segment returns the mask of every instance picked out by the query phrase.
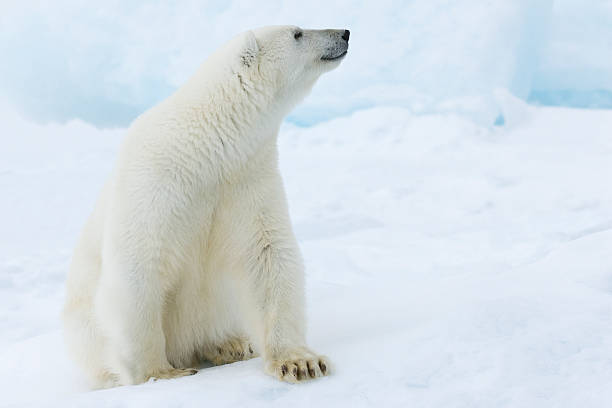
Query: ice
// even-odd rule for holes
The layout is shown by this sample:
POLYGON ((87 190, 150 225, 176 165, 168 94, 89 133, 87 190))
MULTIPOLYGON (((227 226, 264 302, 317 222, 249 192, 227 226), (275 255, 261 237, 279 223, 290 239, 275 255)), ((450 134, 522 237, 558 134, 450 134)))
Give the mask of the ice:
POLYGON ((248 2, 244 1, 124 2, 114 0, 94 5, 68 0, 61 0, 51 3, 9 1, 0 17, 0 51, 4 57, 0 69, 0 92, 37 122, 64 121, 76 118, 104 127, 125 126, 138 114, 162 99, 183 83, 209 53, 237 32, 262 25, 291 23, 307 27, 347 27, 352 31, 349 56, 338 70, 323 78, 309 99, 289 117, 292 123, 305 126, 374 106, 402 107, 418 114, 455 112, 483 124, 492 125, 498 117, 500 108, 494 95, 496 89, 503 88, 520 98, 537 104, 600 107, 612 107, 612 23, 611 1, 529 0, 483 2, 475 0, 439 0, 404 2, 382 0, 374 2, 341 0, 332 2, 320 0, 248 2))
POLYGON ((564 0, 555 0, 548 43, 543 50, 538 68, 535 73, 531 92, 529 97, 530 101, 547 105, 568 106, 591 108, 612 108, 612 35, 612 2, 608 0, 590 0, 586 1, 564 0))

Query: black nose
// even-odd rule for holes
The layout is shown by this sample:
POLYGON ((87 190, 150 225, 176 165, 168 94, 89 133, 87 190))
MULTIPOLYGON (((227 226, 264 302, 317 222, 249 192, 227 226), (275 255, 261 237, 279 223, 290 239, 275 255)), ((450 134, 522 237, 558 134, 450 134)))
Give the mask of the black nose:
POLYGON ((342 39, 343 39, 348 42, 350 34, 350 31, 349 30, 345 30, 343 36, 342 34, 342 39))

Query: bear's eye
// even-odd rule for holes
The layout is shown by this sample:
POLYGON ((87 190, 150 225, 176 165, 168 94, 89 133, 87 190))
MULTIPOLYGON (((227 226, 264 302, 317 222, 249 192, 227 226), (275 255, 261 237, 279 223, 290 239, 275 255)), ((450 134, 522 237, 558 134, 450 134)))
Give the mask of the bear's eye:
POLYGON ((297 40, 302 37, 303 33, 300 31, 298 31, 294 33, 294 37, 296 41, 297 40))

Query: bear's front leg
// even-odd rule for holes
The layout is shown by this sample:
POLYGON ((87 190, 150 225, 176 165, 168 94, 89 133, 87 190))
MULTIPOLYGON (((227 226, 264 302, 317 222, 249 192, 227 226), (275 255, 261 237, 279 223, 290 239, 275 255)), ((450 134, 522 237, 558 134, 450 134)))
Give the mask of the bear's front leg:
POLYGON ((265 361, 266 372, 284 381, 294 383, 327 375, 330 371, 330 364, 326 358, 312 351, 306 346, 304 306, 304 269, 301 255, 291 227, 279 174, 275 179, 253 193, 253 196, 261 200, 250 221, 252 234, 249 234, 247 262, 248 279, 250 290, 246 291, 253 298, 250 313, 256 321, 254 325, 259 333, 255 333, 265 361))
MULTIPOLYGON (((330 364, 326 358, 313 352, 306 346, 305 333, 303 267, 294 237, 280 237, 277 228, 267 228, 262 224, 261 236, 257 241, 252 284, 258 300, 261 335, 261 341, 267 372, 284 381, 294 383, 327 375, 330 371, 330 364)), ((260 222, 265 223, 262 217, 260 222)))

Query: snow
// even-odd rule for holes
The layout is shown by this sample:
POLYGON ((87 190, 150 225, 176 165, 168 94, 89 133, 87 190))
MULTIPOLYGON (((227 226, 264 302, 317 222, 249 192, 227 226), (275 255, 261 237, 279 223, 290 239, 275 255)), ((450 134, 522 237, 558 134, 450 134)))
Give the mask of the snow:
POLYGON ((105 2, 6 0, 0 14, 0 356, 0 407, 48 406, 135 407, 243 406, 554 407, 612 406, 612 192, 612 109, 612 81, 612 0, 419 1, 271 0, 260 2, 210 0, 105 2), (206 55, 236 33, 257 26, 286 23, 315 28, 331 27, 351 29, 350 54, 338 69, 322 77, 309 99, 292 113, 280 132, 281 163, 295 229, 307 266, 307 290, 310 344, 335 362, 334 376, 298 386, 281 383, 263 374, 261 358, 220 367, 204 366, 196 376, 92 392, 65 354, 60 321, 66 271, 77 236, 111 170, 126 127, 135 116, 167 96, 190 76, 206 55))
POLYGON ((310 344, 330 357, 336 366, 333 376, 302 385, 283 384, 263 374, 261 358, 220 367, 204 367, 195 377, 89 392, 64 352, 59 318, 65 276, 74 242, 113 163, 124 129, 102 130, 76 120, 63 125, 35 125, 4 108, 0 109, 3 148, 0 152, 0 364, 0 406, 178 407, 201 406, 300 406, 539 407, 609 406, 612 402, 612 222, 612 191, 608 182, 612 169, 612 111, 531 107, 502 89, 494 92, 505 126, 484 126, 457 113, 416 114, 404 107, 374 107, 307 128, 285 123, 280 134, 281 165, 289 198, 292 218, 307 265, 307 290, 310 344))
POLYGON ((612 108, 612 0, 516 0, 512 1, 438 0, 402 2, 392 1, 304 0, 251 2, 243 0, 217 1, 188 0, 177 2, 166 0, 152 2, 111 0, 94 4, 72 0, 59 0, 51 3, 38 0, 9 0, 3 3, 3 12, 0 16, 0 53, 8 63, 0 64, 0 93, 11 99, 18 109, 36 122, 65 121, 77 118, 104 127, 126 126, 138 114, 164 98, 185 80, 211 51, 236 33, 257 26, 289 23, 314 28, 335 27, 352 29, 350 56, 337 71, 325 77, 309 99, 291 115, 290 122, 304 126, 380 105, 407 108, 412 112, 429 114, 460 111, 464 115, 485 125, 493 124, 500 110, 493 95, 494 89, 505 88, 518 97, 538 104, 603 108, 612 108))

